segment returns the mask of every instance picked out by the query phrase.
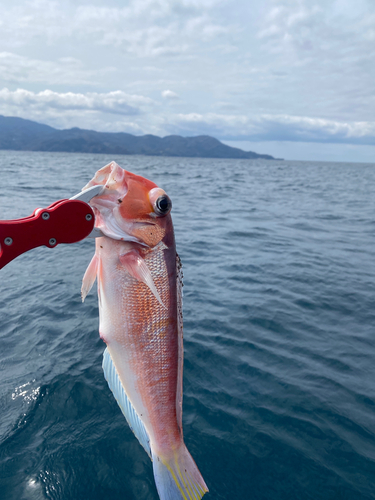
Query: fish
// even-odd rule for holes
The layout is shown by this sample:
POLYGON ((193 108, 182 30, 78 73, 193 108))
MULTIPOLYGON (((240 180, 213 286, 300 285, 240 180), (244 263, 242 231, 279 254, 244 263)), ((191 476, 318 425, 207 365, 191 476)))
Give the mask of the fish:
POLYGON ((99 310, 99 333, 106 346, 103 357, 103 369, 105 377, 131 429, 151 459, 156 486, 160 500, 200 500, 208 489, 184 442, 182 424, 183 321, 182 316, 182 276, 181 263, 177 253, 171 214, 172 203, 165 191, 149 180, 123 169, 114 161, 99 170, 83 190, 96 185, 103 185, 102 193, 89 201, 95 215, 95 226, 104 236, 96 238, 95 253, 83 277, 81 293, 83 302, 97 278, 99 310))

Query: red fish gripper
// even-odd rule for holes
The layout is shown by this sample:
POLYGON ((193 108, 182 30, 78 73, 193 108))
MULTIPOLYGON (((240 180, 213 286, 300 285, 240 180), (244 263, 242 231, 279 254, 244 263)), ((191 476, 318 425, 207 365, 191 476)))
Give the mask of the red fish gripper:
POLYGON ((0 269, 18 256, 32 249, 43 245, 52 248, 56 247, 59 243, 74 243, 83 240, 92 232, 95 222, 95 218, 92 208, 85 202, 78 200, 70 200, 66 199, 57 201, 46 208, 39 208, 35 210, 31 216, 19 219, 11 220, 0 220, 0 269))

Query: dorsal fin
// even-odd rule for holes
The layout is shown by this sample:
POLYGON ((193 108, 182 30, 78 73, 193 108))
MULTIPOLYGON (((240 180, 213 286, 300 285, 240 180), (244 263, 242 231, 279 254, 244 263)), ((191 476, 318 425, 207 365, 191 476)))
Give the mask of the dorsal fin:
POLYGON ((178 423, 180 429, 181 437, 183 436, 182 423, 182 403, 183 389, 182 385, 183 383, 182 379, 183 373, 183 312, 182 308, 183 288, 183 279, 182 264, 179 255, 176 253, 176 280, 177 302, 177 316, 178 338, 178 370, 177 383, 176 406, 177 423, 178 423))

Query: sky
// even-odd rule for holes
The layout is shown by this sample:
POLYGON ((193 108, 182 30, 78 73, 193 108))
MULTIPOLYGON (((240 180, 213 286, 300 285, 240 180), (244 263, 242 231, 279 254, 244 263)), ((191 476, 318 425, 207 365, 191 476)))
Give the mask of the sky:
POLYGON ((375 162, 375 0, 110 0, 102 1, 0 0, 0 114, 31 119, 60 129, 77 127, 95 130, 164 136, 174 134, 186 136, 211 135, 230 145, 291 160, 375 162))

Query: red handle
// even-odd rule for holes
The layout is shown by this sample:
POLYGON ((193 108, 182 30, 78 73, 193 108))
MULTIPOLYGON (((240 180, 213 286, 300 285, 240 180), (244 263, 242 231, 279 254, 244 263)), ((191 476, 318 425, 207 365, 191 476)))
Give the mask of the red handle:
POLYGON ((44 209, 36 209, 32 215, 21 219, 0 221, 0 269, 18 256, 36 247, 44 245, 51 248, 55 247, 61 243, 74 243, 80 241, 88 236, 94 227, 95 221, 93 210, 87 203, 79 200, 59 200, 48 207, 44 209))

